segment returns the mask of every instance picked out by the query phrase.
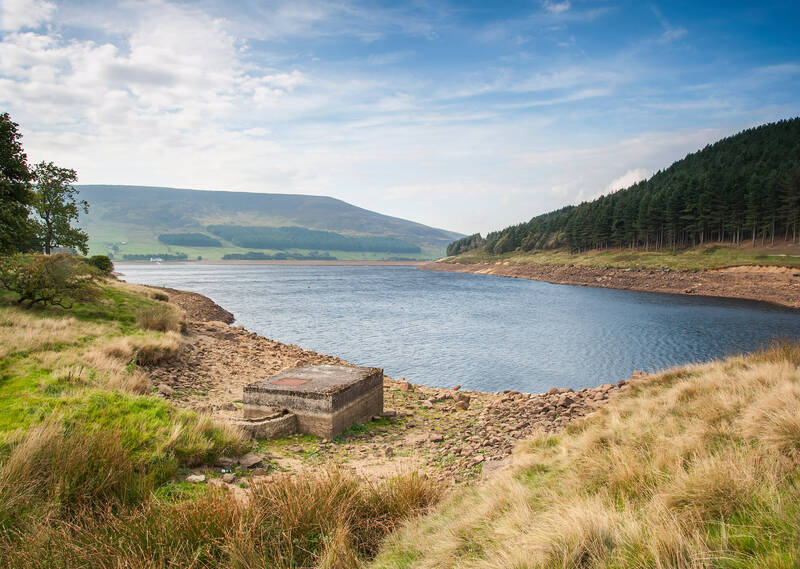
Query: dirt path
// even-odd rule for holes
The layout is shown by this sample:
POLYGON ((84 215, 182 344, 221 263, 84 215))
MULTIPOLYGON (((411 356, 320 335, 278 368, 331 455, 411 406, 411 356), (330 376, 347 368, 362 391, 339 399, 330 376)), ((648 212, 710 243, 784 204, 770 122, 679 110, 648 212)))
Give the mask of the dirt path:
MULTIPOLYGON (((363 425, 357 425, 332 441, 301 435, 259 443, 257 451, 265 455, 265 463, 252 470, 247 477, 268 477, 280 471, 294 472, 333 465, 377 478, 382 478, 412 469, 448 483, 466 482, 503 466, 516 443, 538 430, 557 431, 574 419, 584 416, 627 387, 626 382, 577 391, 552 389, 549 393, 540 394, 468 392, 419 386, 384 377, 384 416, 363 425)), ((239 327, 226 324, 233 316, 202 295, 170 289, 158 289, 169 295, 169 301, 184 309, 188 320, 180 353, 173 360, 148 370, 154 386, 160 387, 159 393, 179 406, 206 413, 217 419, 228 420, 241 418, 242 386, 295 366, 321 363, 351 365, 343 360, 265 338, 239 327)), ((201 471, 213 480, 222 474, 222 468, 208 468, 201 471)))
POLYGON ((599 268, 557 265, 517 265, 500 262, 473 264, 443 263, 431 263, 420 267, 421 269, 454 272, 484 274, 515 278, 522 278, 552 283, 667 293, 743 299, 762 301, 793 308, 800 308, 800 270, 783 267, 742 266, 702 271, 646 270, 599 268))

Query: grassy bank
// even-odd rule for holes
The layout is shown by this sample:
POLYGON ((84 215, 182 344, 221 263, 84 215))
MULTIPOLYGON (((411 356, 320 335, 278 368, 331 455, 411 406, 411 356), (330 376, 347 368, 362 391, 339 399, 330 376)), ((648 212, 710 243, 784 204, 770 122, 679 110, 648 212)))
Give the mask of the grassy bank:
POLYGON ((335 472, 322 472, 299 481, 286 476, 269 483, 253 484, 239 494, 181 482, 190 467, 211 463, 219 456, 238 456, 250 449, 238 430, 176 407, 155 395, 147 374, 148 367, 179 356, 183 314, 149 289, 112 281, 103 284, 99 299, 70 308, 18 308, 11 294, 0 297, 0 568, 101 568, 234 567, 249 568, 317 566, 352 567, 375 553, 382 538, 401 520, 433 503, 438 493, 428 481, 412 474, 375 485, 335 472))
POLYGON ((800 247, 791 246, 768 248, 734 247, 727 245, 710 245, 688 249, 651 251, 622 249, 596 250, 579 253, 571 253, 566 250, 546 250, 526 252, 513 252, 500 255, 494 255, 478 250, 470 251, 454 257, 447 258, 445 262, 460 263, 480 263, 505 262, 522 265, 568 265, 603 268, 627 268, 689 270, 702 270, 744 265, 758 265, 800 267, 800 247))
POLYGON ((750 356, 682 368, 634 382, 633 389, 590 417, 572 424, 559 436, 541 435, 519 445, 512 467, 490 483, 459 492, 427 517, 413 523, 391 539, 374 566, 384 569, 450 567, 473 568, 622 568, 656 567, 795 568, 800 562, 800 348, 785 345, 750 356))

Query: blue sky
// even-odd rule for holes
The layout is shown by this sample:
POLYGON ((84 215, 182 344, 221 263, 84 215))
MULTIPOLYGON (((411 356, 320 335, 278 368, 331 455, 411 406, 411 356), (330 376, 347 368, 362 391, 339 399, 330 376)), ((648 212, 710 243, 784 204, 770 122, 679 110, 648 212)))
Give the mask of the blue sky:
POLYGON ((800 2, 621 2, 607 1, 447 2, 423 1, 404 3, 303 1, 175 2, 156 0, 119 2, 2 0, 0 14, 0 105, 20 124, 29 158, 76 168, 82 183, 109 183, 330 195, 370 209, 466 233, 494 229, 631 184, 708 143, 751 126, 800 114, 800 2))

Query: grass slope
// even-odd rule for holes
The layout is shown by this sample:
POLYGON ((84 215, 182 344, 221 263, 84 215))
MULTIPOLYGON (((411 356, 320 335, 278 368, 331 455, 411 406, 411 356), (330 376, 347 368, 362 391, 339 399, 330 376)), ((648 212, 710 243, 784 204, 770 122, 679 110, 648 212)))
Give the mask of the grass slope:
POLYGON ((500 255, 495 255, 479 250, 474 250, 443 260, 452 263, 472 263, 505 262, 524 265, 568 265, 607 268, 628 268, 690 270, 702 270, 744 265, 762 265, 800 267, 800 247, 788 245, 765 248, 738 247, 727 245, 712 245, 687 249, 650 251, 625 249, 609 249, 572 253, 564 249, 523 252, 513 252, 500 255))
POLYGON ((154 365, 177 354, 181 340, 182 314, 144 287, 109 281, 97 303, 76 305, 70 310, 47 308, 23 310, 13 305, 13 295, 0 295, 0 568, 170 569, 175 567, 257 569, 316 566, 334 568, 355 567, 375 554, 383 537, 403 519, 431 505, 439 491, 428 481, 411 474, 378 485, 335 472, 322 472, 299 479, 282 477, 271 483, 256 483, 240 495, 179 481, 189 467, 207 463, 220 455, 237 456, 249 449, 238 431, 154 397, 142 365, 154 365))
MULTIPOLYGON (((118 259, 124 254, 145 254, 175 252, 186 252, 192 260, 201 255, 204 260, 219 260, 225 253, 244 253, 249 250, 223 240, 223 247, 191 247, 166 245, 158 241, 159 234, 188 233, 204 233, 209 225, 230 224, 248 226, 295 226, 350 235, 394 237, 422 247, 422 258, 435 258, 442 255, 447 244, 462 235, 362 209, 331 197, 318 196, 212 191, 131 186, 78 185, 82 198, 90 203, 90 214, 81 217, 81 224, 89 232, 92 254, 115 252, 118 259)), ((351 251, 329 251, 339 259, 380 259, 398 256, 386 253, 355 253, 351 251)), ((265 253, 273 254, 279 251, 259 249, 265 253)), ((308 253, 307 249, 291 251, 308 253)))
POLYGON ((787 344, 750 356, 685 367, 633 382, 634 388, 592 416, 570 425, 561 436, 543 434, 520 445, 512 467, 487 484, 459 491, 433 513, 414 522, 390 540, 373 566, 380 569, 460 567, 465 569, 602 568, 757 568, 788 569, 800 565, 800 348, 787 344))

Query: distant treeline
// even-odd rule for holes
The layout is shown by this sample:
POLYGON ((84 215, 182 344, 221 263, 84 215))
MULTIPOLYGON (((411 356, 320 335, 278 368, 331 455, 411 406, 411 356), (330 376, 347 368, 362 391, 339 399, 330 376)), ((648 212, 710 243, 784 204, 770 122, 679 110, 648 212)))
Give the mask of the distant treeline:
POLYGON ((159 258, 166 262, 179 261, 184 261, 188 260, 188 255, 184 253, 167 254, 165 253, 153 253, 151 254, 124 254, 123 259, 127 261, 149 261, 152 259, 159 258))
POLYGON ((354 252, 421 253, 420 247, 402 240, 392 237, 347 236, 331 232, 294 227, 236 226, 238 225, 213 225, 208 227, 209 232, 240 247, 256 249, 298 249, 333 250, 354 252))
POLYGON ((202 233, 176 233, 174 234, 162 234, 158 236, 158 241, 167 245, 171 245, 189 247, 223 247, 220 241, 202 233))
POLYGON ((337 258, 327 253, 318 253, 313 251, 308 254, 280 252, 271 255, 256 251, 250 251, 246 253, 234 253, 222 255, 223 260, 337 260, 337 258))
POLYGON ((647 180, 600 198, 534 217, 530 221, 488 234, 484 240, 478 233, 448 245, 447 255, 455 255, 474 248, 497 254, 518 250, 530 250, 566 247, 574 251, 613 247, 678 248, 698 245, 708 241, 758 244, 773 243, 776 237, 797 241, 800 218, 800 117, 749 129, 689 155, 647 180))

